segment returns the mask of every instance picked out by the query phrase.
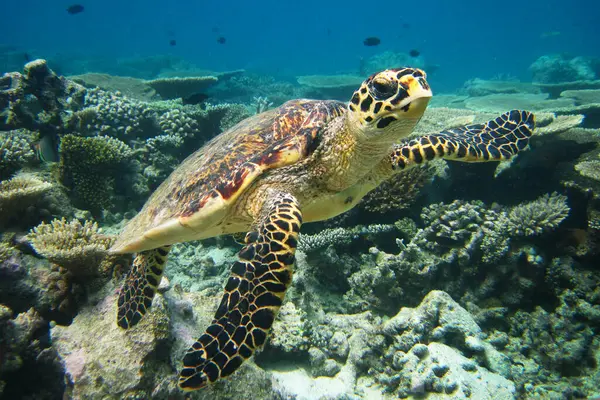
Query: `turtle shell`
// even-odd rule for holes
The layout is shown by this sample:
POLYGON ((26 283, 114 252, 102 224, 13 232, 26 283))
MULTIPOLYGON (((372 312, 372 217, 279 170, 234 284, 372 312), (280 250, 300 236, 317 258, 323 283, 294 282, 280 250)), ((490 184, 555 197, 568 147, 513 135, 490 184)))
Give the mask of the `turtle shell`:
POLYGON ((117 253, 137 252, 175 243, 214 236, 224 233, 223 228, 217 229, 231 207, 247 187, 268 170, 293 164, 307 157, 317 145, 319 133, 328 122, 344 113, 346 104, 335 101, 295 100, 286 103, 278 108, 250 117, 214 138, 182 162, 150 197, 140 212, 128 223, 110 251, 117 253))

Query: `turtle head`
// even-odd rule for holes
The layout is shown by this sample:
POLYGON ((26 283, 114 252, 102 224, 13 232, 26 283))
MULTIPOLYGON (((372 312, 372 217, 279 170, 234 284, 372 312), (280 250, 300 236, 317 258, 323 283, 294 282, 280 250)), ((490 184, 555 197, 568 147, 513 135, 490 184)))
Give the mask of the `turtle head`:
POLYGON ((355 91, 348 106, 351 126, 356 128, 369 139, 380 138, 384 140, 395 140, 409 135, 423 114, 432 95, 431 90, 426 80, 426 75, 422 70, 414 68, 400 68, 384 70, 371 76, 364 81, 359 89, 355 91))

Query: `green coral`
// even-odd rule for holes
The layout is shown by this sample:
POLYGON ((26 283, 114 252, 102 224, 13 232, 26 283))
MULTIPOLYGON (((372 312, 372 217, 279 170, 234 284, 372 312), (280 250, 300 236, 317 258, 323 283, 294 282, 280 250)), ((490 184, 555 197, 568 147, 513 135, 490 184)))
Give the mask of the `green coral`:
POLYGON ((69 134, 62 138, 60 146, 60 164, 61 180, 64 185, 71 189, 71 194, 76 203, 85 208, 95 211, 109 207, 112 203, 111 197, 114 193, 116 180, 121 178, 124 173, 130 172, 133 167, 129 163, 133 155, 132 149, 125 143, 117 139, 105 136, 89 137, 82 137, 69 134))
POLYGON ((532 202, 519 205, 511 209, 508 215, 508 223, 511 234, 519 236, 533 236, 548 232, 555 229, 568 215, 570 210, 567 204, 567 198, 555 192, 551 194, 547 194, 532 202))

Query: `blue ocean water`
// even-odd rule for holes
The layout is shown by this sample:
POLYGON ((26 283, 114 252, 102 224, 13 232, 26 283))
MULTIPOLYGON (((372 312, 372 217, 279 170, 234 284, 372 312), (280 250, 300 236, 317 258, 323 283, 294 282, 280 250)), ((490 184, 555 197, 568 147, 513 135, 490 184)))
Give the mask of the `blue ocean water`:
POLYGON ((387 50, 407 52, 413 49, 419 50, 428 63, 437 64, 441 67, 430 79, 438 91, 453 90, 472 77, 490 78, 501 73, 530 81, 529 65, 543 54, 562 53, 585 56, 600 56, 598 19, 600 7, 597 1, 519 1, 515 0, 484 2, 476 0, 412 2, 381 1, 377 2, 305 0, 301 2, 263 1, 224 1, 218 2, 135 0, 90 0, 81 2, 86 11, 73 16, 65 11, 73 2, 33 0, 25 2, 9 0, 2 5, 4 16, 0 29, 0 43, 26 51, 33 57, 50 58, 56 54, 75 58, 100 57, 109 64, 120 57, 169 55, 180 57, 206 69, 223 70, 243 68, 263 73, 292 76, 357 71, 359 60, 387 50), (370 36, 380 37, 382 43, 376 47, 364 47, 363 39, 370 36), (225 44, 219 44, 216 39, 221 36, 227 39, 225 44), (176 46, 169 45, 171 40, 176 40, 176 46))

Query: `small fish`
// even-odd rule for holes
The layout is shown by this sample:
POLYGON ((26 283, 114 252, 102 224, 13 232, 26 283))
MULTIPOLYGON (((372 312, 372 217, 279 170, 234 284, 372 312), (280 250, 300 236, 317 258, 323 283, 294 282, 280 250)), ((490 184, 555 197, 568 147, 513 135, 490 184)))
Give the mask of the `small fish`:
POLYGON ((404 22, 403 24, 402 22, 402 28, 407 29, 409 29, 411 27, 409 23, 404 22))
POLYGON ((202 93, 196 93, 189 96, 182 98, 182 103, 185 105, 197 105, 202 103, 208 99, 210 97, 206 94, 202 93))
POLYGON ((36 154, 38 158, 41 162, 57 162, 59 159, 57 141, 55 135, 45 134, 36 142, 33 145, 36 154))
POLYGON ((418 57, 420 55, 420 51, 416 49, 412 49, 411 51, 410 49, 409 55, 414 58, 418 57))
POLYGON ((364 45, 367 46, 378 46, 381 42, 381 40, 377 37, 367 37, 363 42, 364 45))
POLYGON ((333 31, 329 28, 327 28, 326 31, 327 36, 331 36, 332 32, 333 31))
POLYGON ((222 36, 221 36, 217 38, 217 43, 221 44, 225 44, 226 42, 226 38, 222 36))
POLYGON ((219 33, 220 30, 219 27, 215 26, 213 26, 211 30, 214 33, 219 33))
POLYGON ((68 13, 72 15, 77 14, 78 14, 84 11, 84 6, 80 4, 73 4, 66 9, 68 13))
POLYGON ((25 52, 24 54, 23 52, 24 60, 27 63, 31 61, 32 61, 32 59, 29 53, 25 52))
POLYGON ((169 42, 169 45, 172 46, 176 46, 177 43, 175 39, 171 39, 169 42))

